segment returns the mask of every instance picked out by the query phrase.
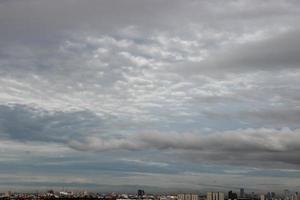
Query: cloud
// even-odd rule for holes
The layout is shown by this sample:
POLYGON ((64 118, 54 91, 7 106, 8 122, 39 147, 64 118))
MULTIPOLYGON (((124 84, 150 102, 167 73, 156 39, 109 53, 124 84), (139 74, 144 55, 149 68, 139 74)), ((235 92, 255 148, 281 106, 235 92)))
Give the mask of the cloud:
POLYGON ((299 68, 300 61, 298 56, 300 52, 298 46, 300 45, 298 39, 300 34, 299 30, 289 30, 282 33, 272 35, 266 38, 239 44, 233 44, 219 50, 210 52, 210 53, 206 58, 199 62, 195 62, 188 65, 184 69, 183 65, 179 65, 178 70, 183 69, 182 73, 188 73, 192 74, 197 73, 206 73, 212 75, 222 73, 244 73, 248 72, 264 71, 285 70, 299 68))
MULTIPOLYGON (((34 0, 22 1, 0 1, 0 139, 4 148, 0 152, 4 167, 9 174, 15 169, 28 174, 42 172, 56 173, 69 171, 73 175, 81 171, 95 170, 99 174, 107 173, 112 165, 120 167, 107 176, 124 175, 129 169, 140 171, 169 173, 191 169, 192 173, 204 162, 220 166, 218 173, 224 172, 224 165, 239 166, 240 173, 248 166, 268 168, 263 174, 267 177, 269 168, 299 169, 299 101, 300 97, 299 40, 299 3, 295 1, 276 0, 266 2, 258 0, 233 1, 180 1, 176 0, 154 1, 127 0, 121 1, 34 0), (94 166, 82 164, 69 165, 54 156, 55 150, 46 153, 51 148, 58 149, 58 154, 70 153, 69 161, 75 163, 82 160, 94 166), (45 163, 35 167, 28 163, 26 168, 20 170, 20 156, 29 163, 45 163), (117 164, 98 164, 97 160, 116 160, 117 164), (46 163, 57 163, 57 169, 53 169, 46 163), (169 167, 158 167, 166 163, 169 167), (22 148, 29 153, 21 152, 22 148)), ((198 187, 197 182, 182 181, 182 176, 175 179, 169 178, 164 183, 178 181, 175 186, 198 187)), ((155 184, 144 174, 137 176, 139 183, 155 184)), ((128 184, 129 177, 122 182, 128 184)))
POLYGON ((286 126, 287 124, 291 126, 296 125, 297 125, 298 122, 300 118, 300 111, 296 109, 291 109, 293 110, 287 109, 275 109, 273 110, 260 110, 246 111, 239 113, 237 113, 237 117, 238 117, 245 120, 254 120, 259 123, 262 124, 266 124, 276 126, 286 126))
POLYGON ((134 144, 136 142, 125 139, 105 139, 94 137, 87 137, 85 140, 81 141, 72 140, 68 143, 70 147, 75 149, 77 150, 86 151, 90 151, 90 150, 94 151, 98 151, 117 150, 141 150, 142 146, 138 144, 134 144))
POLYGON ((135 159, 121 159, 121 161, 132 163, 133 163, 144 166, 153 166, 162 167, 166 167, 170 165, 167 163, 159 162, 147 161, 135 159))
POLYGON ((64 143, 72 138, 79 138, 88 134, 99 133, 101 129, 101 118, 92 113, 87 111, 63 112, 51 112, 22 105, 14 105, 8 106, 0 105, 0 135, 3 137, 20 141, 30 141, 51 142, 64 143))
POLYGON ((213 120, 223 120, 230 119, 232 120, 237 119, 241 121, 246 124, 257 124, 257 126, 274 127, 280 128, 281 127, 297 127, 297 126, 300 116, 299 110, 296 108, 292 109, 283 107, 284 108, 276 107, 275 106, 270 108, 254 109, 251 110, 249 109, 236 112, 226 113, 228 112, 210 112, 208 111, 203 113, 205 116, 213 120))
POLYGON ((0 129, 2 138, 24 142, 32 142, 56 143, 65 145, 72 149, 83 152, 121 152, 126 151, 133 152, 137 151, 141 152, 157 150, 163 153, 163 155, 172 155, 172 157, 186 160, 190 162, 209 163, 262 167, 271 167, 275 163, 283 167, 299 167, 300 162, 298 158, 299 151, 300 135, 299 129, 281 128, 283 129, 265 128, 258 128, 238 129, 227 131, 216 131, 187 133, 151 131, 147 132, 136 131, 132 131, 127 134, 113 133, 112 128, 113 124, 110 124, 90 112, 48 112, 43 110, 30 108, 19 105, 15 105, 10 107, 2 106, 0 110, 1 118, 0 129))
POLYGON ((206 134, 179 134, 173 133, 171 138, 170 134, 162 133, 157 133, 139 134, 121 139, 104 140, 95 138, 91 138, 83 143, 72 144, 71 147, 80 150, 102 151, 113 150, 128 150, 132 151, 150 149, 156 149, 165 152, 171 152, 174 156, 178 155, 187 160, 194 162, 201 162, 238 165, 263 166, 270 167, 276 163, 283 166, 295 166, 299 167, 300 162, 298 156, 300 149, 298 148, 300 141, 299 130, 291 130, 287 128, 283 129, 272 129, 263 128, 259 129, 244 129, 206 134))

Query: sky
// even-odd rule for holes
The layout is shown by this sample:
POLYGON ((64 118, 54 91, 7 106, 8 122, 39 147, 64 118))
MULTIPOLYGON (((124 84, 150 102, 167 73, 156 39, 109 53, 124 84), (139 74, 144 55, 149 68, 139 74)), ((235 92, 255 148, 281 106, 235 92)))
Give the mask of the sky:
POLYGON ((0 0, 0 190, 84 189, 98 191, 134 191, 139 188, 144 188, 146 192, 233 190, 244 187, 246 191, 282 191, 287 188, 296 191, 300 191, 300 24, 300 2, 296 0, 211 0, 207 1, 187 0, 50 0, 0 0))

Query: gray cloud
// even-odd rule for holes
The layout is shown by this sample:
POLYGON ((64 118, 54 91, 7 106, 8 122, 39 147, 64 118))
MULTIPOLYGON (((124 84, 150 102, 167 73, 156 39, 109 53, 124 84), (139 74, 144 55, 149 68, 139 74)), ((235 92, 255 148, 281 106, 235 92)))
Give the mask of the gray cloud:
MULTIPOLYGON (((145 160, 149 160, 147 171, 156 170, 154 166, 160 163, 184 162, 188 168, 203 163, 213 163, 223 169, 225 165, 256 166, 299 169, 299 107, 300 103, 299 34, 300 2, 292 0, 261 1, 257 0, 233 1, 179 1, 175 0, 157 1, 130 0, 116 1, 41 0, 15 1, 0 1, 0 137, 3 147, 0 155, 14 166, 23 155, 30 160, 40 160, 42 156, 52 156, 56 151, 47 153, 47 149, 58 148, 58 154, 70 153, 78 156, 73 160, 117 159, 121 157, 129 162, 141 165, 145 160), (22 152, 22 148, 27 149, 29 153, 22 152)), ((142 183, 153 183, 144 176, 137 176, 142 183)), ((174 166, 174 171, 182 171, 184 167, 174 166)), ((43 166, 45 172, 50 166, 43 166)), ((103 168, 98 173, 105 173, 103 168)))
POLYGON ((172 154, 181 156, 185 159, 195 162, 202 162, 235 165, 242 165, 271 167, 276 163, 282 166, 299 167, 300 162, 298 158, 300 141, 299 130, 281 129, 278 130, 274 129, 260 128, 262 129, 246 129, 204 134, 195 134, 157 133, 139 134, 127 138, 119 139, 106 140, 99 138, 91 138, 81 143, 70 143, 71 147, 80 150, 102 151, 113 150, 135 150, 156 149, 169 152, 172 154))
POLYGON ((286 70, 297 68, 300 66, 299 53, 299 41, 298 39, 300 34, 299 30, 294 30, 290 31, 286 31, 283 33, 272 35, 265 39, 259 39, 256 41, 233 45, 215 52, 211 52, 203 61, 192 63, 186 67, 179 65, 178 70, 184 73, 188 73, 192 74, 197 73, 207 73, 211 75, 217 74, 254 72, 261 71, 286 70))
POLYGON ((271 163, 277 163, 281 166, 289 167, 293 166, 298 168, 300 162, 298 158, 300 138, 299 129, 292 130, 287 128, 283 129, 262 128, 260 129, 240 129, 229 131, 225 131, 210 133, 180 133, 161 132, 137 133, 128 135, 112 134, 106 134, 111 128, 102 119, 89 112, 49 112, 38 109, 29 108, 19 105, 13 106, 1 106, 1 122, 0 124, 2 137, 19 141, 54 142, 65 144, 71 148, 80 151, 145 151, 153 149, 160 150, 167 154, 172 154, 194 162, 201 162, 238 165, 264 166, 271 167, 271 163))
POLYGON ((229 113, 221 112, 204 112, 204 115, 209 118, 213 120, 224 120, 229 119, 233 120, 233 119, 242 121, 245 123, 250 123, 258 125, 256 126, 275 127, 279 128, 282 127, 297 127, 300 117, 300 113, 298 109, 296 108, 292 109, 286 108, 271 108, 269 109, 258 109, 246 110, 238 112, 229 113))
POLYGON ((259 110, 242 112, 236 115, 242 119, 247 120, 254 120, 259 123, 274 126, 284 126, 288 125, 293 126, 297 125, 299 123, 300 115, 300 111, 296 109, 288 110, 290 109, 281 109, 277 110, 276 109, 272 110, 259 110))
POLYGON ((19 105, 3 106, 2 104, 0 107, 0 132, 2 137, 23 141, 32 141, 55 142, 66 143, 64 142, 68 141, 73 138, 79 138, 88 134, 92 134, 96 132, 101 134, 101 129, 106 127, 101 127, 102 123, 101 118, 88 111, 62 112, 51 112, 39 109, 30 108, 30 107, 19 105))

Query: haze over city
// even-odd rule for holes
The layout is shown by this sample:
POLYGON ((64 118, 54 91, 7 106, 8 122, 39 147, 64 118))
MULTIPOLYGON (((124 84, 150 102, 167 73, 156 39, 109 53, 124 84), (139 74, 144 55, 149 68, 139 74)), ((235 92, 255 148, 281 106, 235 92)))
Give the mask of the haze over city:
POLYGON ((151 192, 229 191, 244 188, 248 191, 264 192, 290 190, 300 192, 300 1, 294 0, 211 0, 207 1, 185 0, 85 0, 0 0, 0 191, 30 191, 67 188, 71 190, 84 189, 94 191, 135 191, 141 188, 151 192))

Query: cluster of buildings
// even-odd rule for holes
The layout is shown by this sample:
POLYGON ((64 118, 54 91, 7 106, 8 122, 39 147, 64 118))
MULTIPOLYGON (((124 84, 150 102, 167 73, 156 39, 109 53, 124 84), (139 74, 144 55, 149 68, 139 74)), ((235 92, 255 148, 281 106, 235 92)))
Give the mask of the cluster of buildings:
POLYGON ((199 200, 199 195, 197 194, 178 194, 177 196, 177 200, 199 200))
POLYGON ((274 192, 269 192, 265 194, 255 194, 254 192, 250 193, 245 193, 245 192, 244 188, 240 188, 239 194, 232 191, 229 191, 226 195, 224 192, 216 191, 211 192, 207 192, 206 195, 192 194, 178 194, 176 199, 179 200, 300 200, 300 194, 297 193, 299 192, 292 193, 288 190, 284 190, 284 192, 279 194, 275 194, 274 192))
POLYGON ((265 194, 245 193, 245 189, 241 188, 238 194, 232 191, 225 193, 221 191, 210 191, 205 194, 189 193, 172 194, 164 195, 156 195, 146 194, 144 190, 138 190, 136 194, 118 194, 114 193, 104 194, 99 193, 79 192, 65 191, 55 192, 52 190, 42 193, 14 193, 8 192, 0 194, 0 200, 37 200, 60 199, 66 199, 89 200, 130 200, 300 200, 300 196, 297 192, 293 193, 288 190, 284 190, 284 192, 279 194, 275 194, 274 192, 269 192, 265 194))
POLYGON ((277 195, 273 192, 269 192, 266 194, 261 194, 260 196, 260 200, 300 200, 300 194, 297 193, 299 192, 292 193, 288 190, 284 190, 283 194, 277 195))

